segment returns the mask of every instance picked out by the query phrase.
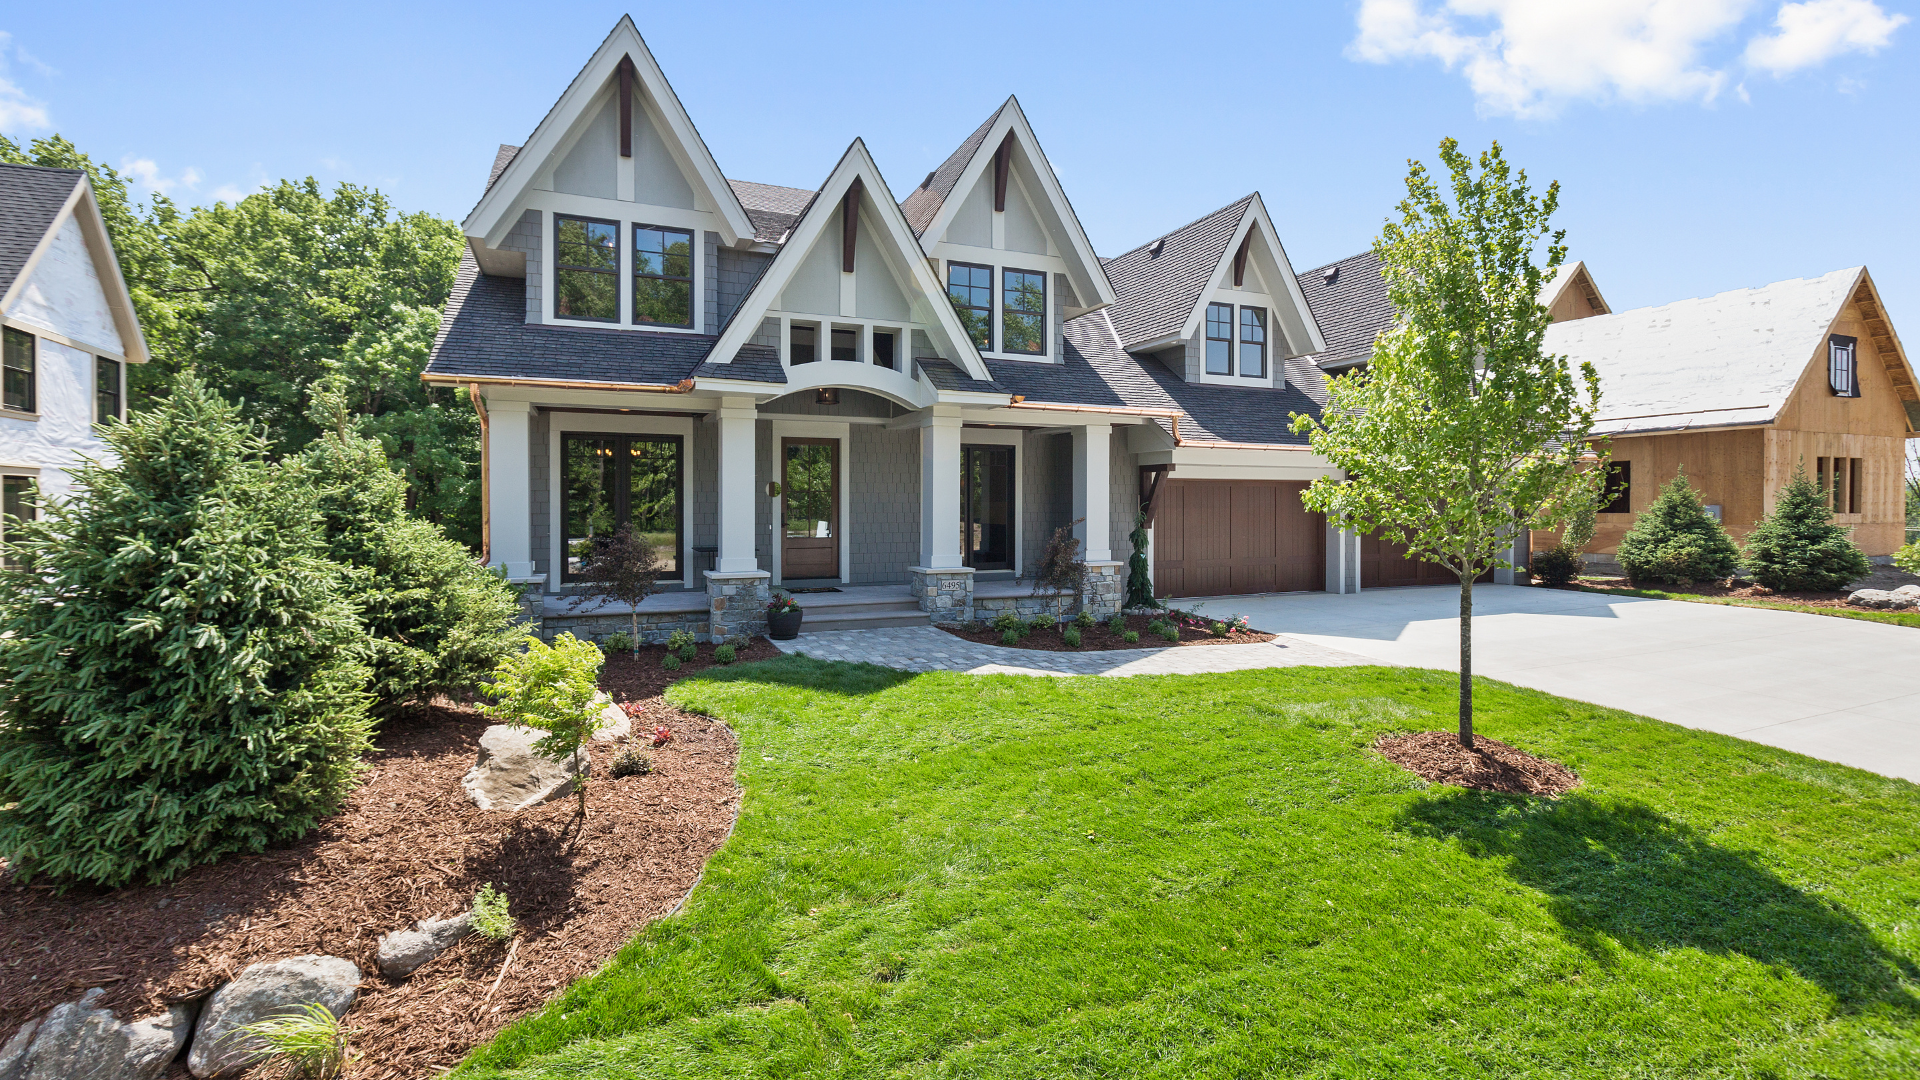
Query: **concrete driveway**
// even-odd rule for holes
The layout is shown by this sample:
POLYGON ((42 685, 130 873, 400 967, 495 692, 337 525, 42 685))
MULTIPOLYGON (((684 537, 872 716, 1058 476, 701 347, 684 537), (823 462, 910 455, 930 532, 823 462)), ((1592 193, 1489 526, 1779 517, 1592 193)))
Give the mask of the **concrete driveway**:
MULTIPOLYGON (((1474 670, 1478 674, 1691 727, 1718 732, 1920 783, 1920 629, 1790 612, 1481 584, 1475 588, 1474 670)), ((1281 594, 1174 602, 1216 616, 1239 612, 1258 628, 1397 665, 1457 670, 1457 587, 1367 590, 1357 595, 1281 594)))

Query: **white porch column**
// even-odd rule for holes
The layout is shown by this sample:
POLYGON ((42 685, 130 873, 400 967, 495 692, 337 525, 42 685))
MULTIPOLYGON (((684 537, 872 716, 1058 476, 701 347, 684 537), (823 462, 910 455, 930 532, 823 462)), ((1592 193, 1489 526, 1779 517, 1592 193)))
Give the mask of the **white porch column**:
POLYGON ((504 567, 509 578, 524 579, 534 576, 534 564, 531 543, 531 403, 523 401, 486 399, 488 423, 486 452, 488 457, 489 549, 492 565, 504 567))
POLYGON ((1073 515, 1081 521, 1075 528, 1075 534, 1082 542, 1082 559, 1088 563, 1111 561, 1109 517, 1111 500, 1109 447, 1112 427, 1108 424, 1089 424, 1071 428, 1073 463, 1073 515))
POLYGON ((930 410, 921 429, 922 492, 920 566, 927 569, 951 569, 964 566, 960 535, 961 463, 962 420, 957 407, 936 405, 930 410))
POLYGON ((722 574, 757 571, 756 547, 755 430, 757 411, 750 397, 724 397, 716 414, 718 453, 718 547, 715 569, 722 574))

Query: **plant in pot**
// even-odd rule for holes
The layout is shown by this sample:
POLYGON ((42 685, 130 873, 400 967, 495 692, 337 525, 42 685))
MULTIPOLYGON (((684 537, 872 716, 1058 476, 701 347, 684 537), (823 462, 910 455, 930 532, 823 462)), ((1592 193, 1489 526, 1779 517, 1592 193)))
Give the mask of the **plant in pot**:
POLYGON ((767 606, 768 631, 771 638, 777 640, 791 640, 797 637, 803 616, 803 609, 791 594, 783 590, 776 590, 767 606))

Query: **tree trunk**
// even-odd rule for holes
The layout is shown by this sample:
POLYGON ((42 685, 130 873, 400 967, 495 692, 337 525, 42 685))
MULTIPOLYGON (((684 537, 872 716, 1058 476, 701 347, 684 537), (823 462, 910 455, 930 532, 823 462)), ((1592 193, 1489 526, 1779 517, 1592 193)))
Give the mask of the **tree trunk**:
POLYGON ((630 641, 632 648, 632 655, 634 659, 638 660, 638 652, 639 642, 637 628, 637 606, 630 609, 630 624, 631 628, 630 641))
POLYGON ((1459 620, 1459 704, 1458 735, 1460 744, 1467 749, 1474 749, 1472 710, 1471 627, 1473 578, 1461 577, 1459 620))

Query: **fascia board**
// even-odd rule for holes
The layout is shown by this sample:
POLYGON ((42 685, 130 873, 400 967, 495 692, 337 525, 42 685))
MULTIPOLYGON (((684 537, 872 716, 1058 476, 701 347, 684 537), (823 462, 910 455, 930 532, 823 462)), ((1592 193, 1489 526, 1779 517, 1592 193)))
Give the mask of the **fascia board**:
POLYGON ((1278 264, 1278 270, 1288 298, 1294 306, 1297 317, 1307 332, 1309 346, 1294 355, 1310 355, 1325 352, 1328 346, 1301 288, 1283 244, 1260 195, 1256 191, 1251 208, 1256 218, 1264 229, 1264 234, 1278 264))
POLYGON ((109 233, 102 217, 88 177, 83 175, 79 179, 5 295, 0 298, 0 312, 8 311, 69 218, 74 219, 79 227, 121 340, 122 350, 116 351, 99 344, 83 344, 37 328, 35 332, 76 348, 132 363, 147 363, 150 357, 130 294, 114 253, 109 233))
POLYGON ((1885 303, 1867 268, 1863 266, 1848 294, 1850 303, 1854 293, 1863 285, 1873 298, 1881 313, 1881 318, 1885 322, 1897 359, 1905 370, 1910 383, 1920 388, 1920 379, 1916 378, 1910 357, 1899 338, 1892 319, 1887 312, 1885 303))
POLYGON ((1008 107, 1004 104, 995 116, 987 134, 966 166, 936 213, 919 237, 923 252, 928 243, 937 242, 951 223, 966 195, 978 181, 993 156, 992 149, 997 147, 1009 128, 1008 107))
POLYGON ((0 296, 0 311, 10 310, 21 290, 30 279, 39 262, 51 247, 60 229, 82 199, 87 187, 87 177, 82 174, 52 219, 50 226, 39 239, 6 292, 0 296))
POLYGON ((501 175, 462 224, 465 234, 486 239, 499 230, 502 220, 510 217, 523 191, 613 75, 621 55, 632 56, 642 87, 657 104, 682 154, 689 158, 722 225, 723 239, 729 246, 755 233, 749 219, 660 67, 629 18, 624 15, 581 72, 577 75, 501 175))
POLYGON ((1182 339, 1190 340, 1199 332, 1205 309, 1211 298, 1222 286, 1234 255, 1256 219, 1253 209, 1253 203, 1249 203, 1233 233, 1223 250, 1214 270, 1201 290, 1180 333, 1182 339))

